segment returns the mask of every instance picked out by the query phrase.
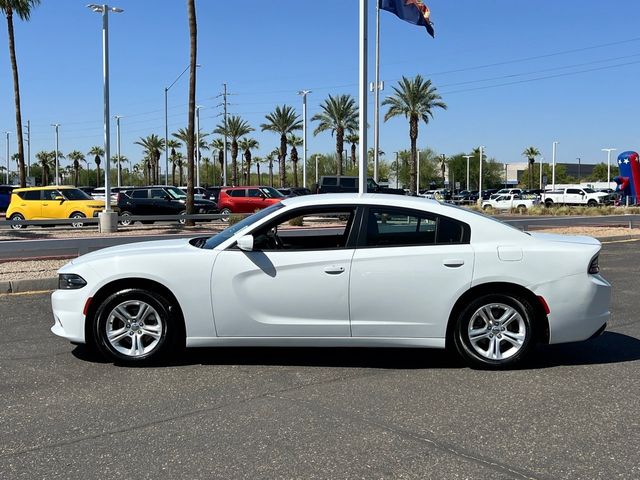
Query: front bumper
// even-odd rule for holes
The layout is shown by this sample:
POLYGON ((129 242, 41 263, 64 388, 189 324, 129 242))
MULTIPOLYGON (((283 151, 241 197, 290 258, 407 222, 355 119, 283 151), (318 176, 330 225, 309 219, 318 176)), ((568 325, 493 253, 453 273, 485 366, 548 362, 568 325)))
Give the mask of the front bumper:
POLYGON ((87 300, 88 289, 83 288, 75 290, 58 290, 54 291, 51 297, 54 320, 54 325, 50 328, 53 333, 70 341, 76 343, 85 343, 85 317, 83 310, 87 300))

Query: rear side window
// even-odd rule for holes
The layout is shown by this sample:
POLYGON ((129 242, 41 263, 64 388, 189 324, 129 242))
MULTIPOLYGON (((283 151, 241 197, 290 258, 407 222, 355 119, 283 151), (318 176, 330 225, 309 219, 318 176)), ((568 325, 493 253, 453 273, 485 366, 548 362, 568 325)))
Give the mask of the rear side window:
POLYGON ((581 190, 577 189, 567 189, 567 194, 581 194, 582 192, 581 190))
POLYGON ((337 178, 335 177, 324 177, 322 181, 322 185, 327 186, 336 186, 337 184, 337 178))
POLYGON ((370 209, 367 217, 365 243, 366 247, 382 247, 454 244, 470 243, 470 228, 464 223, 444 216, 404 209, 376 207, 370 209))
POLYGON ((261 195, 260 190, 258 189, 248 189, 248 193, 247 196, 250 197, 260 197, 261 195))
POLYGON ((136 190, 131 193, 131 197, 134 198, 147 198, 147 190, 136 190))
POLYGON ((340 180, 340 184, 342 187, 349 188, 355 188, 356 186, 356 179, 354 178, 341 178, 340 180))
POLYGON ((233 190, 227 191, 228 194, 233 197, 244 197, 247 195, 245 194, 246 190, 244 189, 237 189, 233 190))
POLYGON ((33 191, 28 191, 22 192, 18 195, 24 200, 40 200, 41 198, 41 192, 42 191, 38 190, 33 191))

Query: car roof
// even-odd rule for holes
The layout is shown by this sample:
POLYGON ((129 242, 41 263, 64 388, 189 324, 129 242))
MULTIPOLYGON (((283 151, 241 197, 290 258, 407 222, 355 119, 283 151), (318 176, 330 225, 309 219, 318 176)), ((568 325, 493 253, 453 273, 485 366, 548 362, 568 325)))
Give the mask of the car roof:
POLYGON ((27 191, 40 190, 45 190, 60 189, 58 190, 67 189, 78 189, 78 187, 70 186, 66 185, 60 186, 51 185, 53 186, 28 187, 20 188, 14 188, 13 191, 14 192, 18 193, 27 191))

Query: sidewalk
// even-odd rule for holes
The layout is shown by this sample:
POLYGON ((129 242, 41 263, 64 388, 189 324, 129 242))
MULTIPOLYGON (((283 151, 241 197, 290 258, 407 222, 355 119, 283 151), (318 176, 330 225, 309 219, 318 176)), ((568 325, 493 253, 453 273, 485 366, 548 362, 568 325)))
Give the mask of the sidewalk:
MULTIPOLYGON (((0 263, 0 294, 53 290, 57 288, 57 270, 71 259, 47 259, 23 261, 10 261, 0 263)), ((541 232, 593 236, 604 242, 631 239, 640 239, 640 229, 633 229, 618 227, 563 227, 559 228, 535 230, 541 232)), ((45 232, 36 232, 34 238, 40 238, 40 234, 47 238, 77 237, 84 233, 93 235, 98 232, 79 232, 75 230, 54 232, 53 228, 45 232)), ((130 235, 137 231, 140 235, 167 233, 167 228, 156 228, 129 230, 125 234, 130 235)), ((180 233, 191 231, 196 235, 204 233, 214 234, 215 230, 209 226, 209 228, 191 227, 191 230, 185 229, 179 229, 180 233)), ((216 226, 218 230, 224 226, 216 226)), ((26 239, 21 235, 21 240, 26 239)))

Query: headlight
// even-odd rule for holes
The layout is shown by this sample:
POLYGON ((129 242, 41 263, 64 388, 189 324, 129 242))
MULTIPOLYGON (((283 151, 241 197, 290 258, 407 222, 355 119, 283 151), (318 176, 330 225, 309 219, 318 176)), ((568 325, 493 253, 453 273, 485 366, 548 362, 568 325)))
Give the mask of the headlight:
POLYGON ((589 274, 598 274, 599 272, 599 255, 596 255, 591 261, 588 271, 589 274))
POLYGON ((87 282, 80 276, 76 274, 59 274, 59 282, 58 289, 79 289, 87 285, 87 282))

